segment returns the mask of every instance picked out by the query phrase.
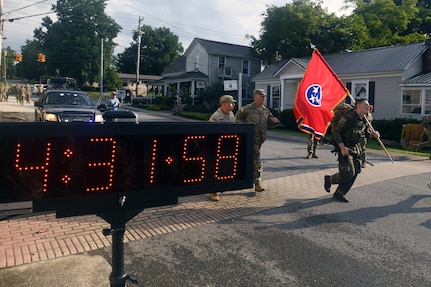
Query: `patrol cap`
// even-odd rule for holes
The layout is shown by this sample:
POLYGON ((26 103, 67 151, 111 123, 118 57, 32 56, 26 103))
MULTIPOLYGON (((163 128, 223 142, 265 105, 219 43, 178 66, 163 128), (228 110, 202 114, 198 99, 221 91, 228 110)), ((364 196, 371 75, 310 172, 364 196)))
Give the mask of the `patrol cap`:
POLYGON ((237 101, 230 95, 225 95, 221 96, 219 100, 220 102, 220 104, 227 102, 230 103, 234 103, 237 101))
POLYGON ((255 89, 254 91, 254 95, 266 96, 265 90, 263 89, 255 89))

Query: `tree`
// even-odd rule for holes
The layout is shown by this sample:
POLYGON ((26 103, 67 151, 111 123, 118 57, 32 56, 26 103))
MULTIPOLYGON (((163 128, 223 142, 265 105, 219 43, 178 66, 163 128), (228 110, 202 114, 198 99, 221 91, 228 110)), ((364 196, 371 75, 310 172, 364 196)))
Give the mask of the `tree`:
POLYGON ((2 79, 0 80, 4 81, 5 79, 5 74, 6 76, 6 81, 9 79, 15 79, 17 75, 17 71, 19 68, 17 69, 17 65, 18 67, 20 66, 19 62, 16 66, 14 62, 15 60, 15 54, 17 53, 8 46, 7 48, 3 50, 1 54, 2 60, 2 65, 1 69, 2 79), (6 67, 6 72, 5 70, 6 67))
POLYGON ((408 27, 407 32, 416 32, 423 35, 428 35, 428 37, 430 36, 431 26, 431 0, 419 0, 417 3, 416 7, 418 8, 418 12, 415 18, 409 23, 408 27))
MULTIPOLYGON (((160 75, 165 68, 170 64, 176 61, 180 57, 184 50, 179 40, 178 36, 170 32, 169 28, 156 28, 154 29, 150 26, 144 24, 141 28, 142 33, 141 44, 140 74, 160 75)), ((120 72, 127 73, 136 73, 137 43, 133 43, 130 47, 126 48, 124 52, 118 55, 119 61, 118 66, 120 72)), ((133 38, 136 42, 138 38, 137 32, 135 32, 133 38)))
POLYGON ((261 26, 260 39, 247 35, 255 52, 262 60, 265 65, 274 62, 276 54, 280 54, 285 58, 305 56, 311 55, 311 43, 317 47, 322 53, 336 53, 351 50, 358 50, 382 46, 412 43, 423 41, 428 37, 431 29, 431 0, 390 0, 345 0, 346 5, 353 5, 354 9, 351 15, 339 17, 329 13, 320 6, 320 2, 314 2, 310 0, 295 0, 291 3, 281 7, 271 6, 267 8, 261 26))
POLYGON ((80 86, 87 83, 91 84, 99 79, 100 71, 100 57, 101 39, 104 39, 104 73, 113 67, 109 64, 113 62, 112 56, 115 45, 113 40, 117 35, 121 28, 112 18, 105 14, 106 0, 59 0, 51 9, 56 13, 58 21, 54 22, 48 17, 44 17, 41 27, 34 30, 34 37, 41 47, 42 53, 46 55, 46 70, 48 75, 59 75, 74 77, 80 86))
POLYGON ((37 62, 37 56, 42 50, 40 43, 37 41, 33 41, 27 40, 26 45, 22 47, 23 61, 19 64, 20 68, 20 76, 31 81, 35 81, 38 82, 43 81, 44 76, 45 72, 45 67, 44 63, 37 62))
POLYGON ((416 5, 418 0, 405 0, 398 4, 392 0, 376 0, 364 2, 358 0, 356 3, 357 7, 353 12, 356 17, 361 17, 368 31, 369 39, 364 45, 363 49, 391 45, 412 43, 426 40, 426 36, 422 31, 409 29, 409 24, 415 19, 419 11, 416 5))
POLYGON ((252 46, 256 52, 261 58, 264 64, 268 64, 274 61, 274 56, 278 51, 284 58, 297 57, 311 55, 311 43, 318 47, 324 53, 338 52, 348 48, 351 41, 349 32, 346 25, 346 19, 339 19, 334 13, 330 14, 317 3, 310 0, 296 0, 291 3, 281 7, 269 6, 264 14, 264 18, 261 24, 261 34, 259 40, 250 35, 249 37, 252 41, 252 46))

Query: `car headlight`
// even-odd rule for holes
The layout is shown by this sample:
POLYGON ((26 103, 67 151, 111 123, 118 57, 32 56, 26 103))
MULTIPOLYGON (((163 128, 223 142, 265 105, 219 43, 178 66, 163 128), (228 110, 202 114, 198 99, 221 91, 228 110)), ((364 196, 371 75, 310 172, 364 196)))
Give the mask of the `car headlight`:
POLYGON ((95 122, 101 122, 99 123, 103 122, 103 116, 100 114, 96 114, 95 117, 95 122))
POLYGON ((58 120, 57 115, 55 114, 50 113, 46 113, 44 116, 45 121, 57 122, 58 120))

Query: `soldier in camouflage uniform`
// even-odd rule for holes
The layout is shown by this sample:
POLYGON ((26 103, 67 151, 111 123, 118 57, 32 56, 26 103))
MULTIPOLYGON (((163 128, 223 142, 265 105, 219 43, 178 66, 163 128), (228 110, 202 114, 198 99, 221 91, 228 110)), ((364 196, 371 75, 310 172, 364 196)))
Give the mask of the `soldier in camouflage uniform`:
POLYGON ((1 101, 7 101, 8 99, 7 92, 8 94, 8 83, 6 82, 0 82, 0 89, 1 97, 1 101))
MULTIPOLYGON (((230 95, 224 95, 219 98, 220 103, 220 107, 211 115, 208 121, 211 122, 235 122, 235 117, 233 113, 233 108, 234 110, 236 100, 230 95)), ((220 200, 220 196, 216 193, 210 193, 210 200, 214 201, 218 201, 220 200)))
MULTIPOLYGON (((361 152, 361 167, 364 168, 366 167, 366 163, 367 151, 366 144, 367 146, 367 139, 370 135, 371 130, 368 127, 361 136, 360 140, 361 152)), ((371 104, 370 107, 370 112, 363 117, 366 117, 370 123, 373 121, 373 117, 372 114, 373 110, 373 106, 371 104)))
POLYGON ((310 134, 308 135, 307 148, 308 154, 305 159, 318 158, 317 154, 316 153, 317 147, 319 143, 319 141, 315 136, 314 134, 310 134))
MULTIPOLYGON (((332 141, 338 150, 339 172, 332 175, 326 175, 324 178, 324 187, 327 192, 330 192, 331 184, 339 184, 333 196, 334 199, 343 202, 348 202, 345 196, 355 182, 357 176, 361 171, 361 161, 360 157, 352 157, 351 152, 361 155, 361 146, 360 141, 361 135, 365 134, 367 127, 364 116, 369 113, 369 104, 367 100, 363 98, 356 100, 355 109, 351 111, 342 117, 336 122, 331 122, 332 141)), ((379 132, 375 131, 370 133, 370 136, 376 138, 380 137, 379 132)))
POLYGON ((249 122, 255 124, 255 131, 254 154, 254 176, 253 176, 255 187, 255 191, 261 192, 265 189, 260 185, 262 170, 262 165, 260 157, 260 150, 261 146, 266 139, 267 127, 275 127, 279 124, 279 120, 275 117, 273 115, 268 108, 263 105, 265 100, 266 92, 262 89, 255 89, 254 92, 254 102, 244 106, 238 111, 235 117, 237 122, 249 122))
POLYGON ((30 103, 30 99, 32 92, 32 91, 31 87, 29 83, 28 82, 25 86, 25 99, 26 103, 30 103))

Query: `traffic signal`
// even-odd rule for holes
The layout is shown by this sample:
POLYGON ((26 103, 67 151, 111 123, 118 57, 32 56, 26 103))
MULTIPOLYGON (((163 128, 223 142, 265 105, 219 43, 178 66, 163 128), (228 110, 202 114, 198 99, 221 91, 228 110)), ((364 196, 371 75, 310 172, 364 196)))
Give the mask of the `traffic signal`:
POLYGON ((37 61, 40 62, 45 62, 46 61, 45 56, 44 54, 40 53, 39 52, 37 61))
POLYGON ((18 53, 15 55, 15 61, 20 62, 22 62, 22 54, 18 53))

